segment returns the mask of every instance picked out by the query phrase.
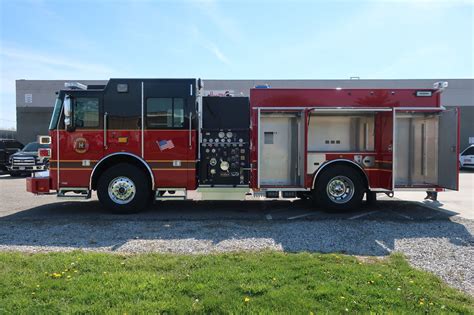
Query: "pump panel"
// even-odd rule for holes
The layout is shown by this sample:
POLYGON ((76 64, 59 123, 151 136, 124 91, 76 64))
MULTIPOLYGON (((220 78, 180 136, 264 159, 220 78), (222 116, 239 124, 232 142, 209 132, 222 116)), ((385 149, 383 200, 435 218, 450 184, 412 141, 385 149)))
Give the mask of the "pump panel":
POLYGON ((249 100, 245 97, 203 97, 203 111, 200 149, 201 155, 199 171, 199 179, 200 185, 219 186, 248 186, 249 180, 249 155, 250 151, 249 126, 249 100))

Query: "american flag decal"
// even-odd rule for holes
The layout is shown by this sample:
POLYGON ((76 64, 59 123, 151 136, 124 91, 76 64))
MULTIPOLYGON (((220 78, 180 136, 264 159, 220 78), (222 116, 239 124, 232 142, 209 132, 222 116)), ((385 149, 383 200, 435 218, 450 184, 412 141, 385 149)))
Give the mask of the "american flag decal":
POLYGON ((167 149, 171 149, 175 147, 172 141, 173 140, 160 140, 156 142, 161 152, 167 149))

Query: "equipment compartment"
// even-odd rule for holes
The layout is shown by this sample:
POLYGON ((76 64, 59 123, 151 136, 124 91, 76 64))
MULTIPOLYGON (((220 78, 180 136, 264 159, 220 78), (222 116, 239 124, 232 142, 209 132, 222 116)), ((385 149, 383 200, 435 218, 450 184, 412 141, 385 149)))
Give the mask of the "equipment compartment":
POLYGON ((457 114, 457 110, 450 110, 439 113, 413 112, 407 112, 396 110, 395 115, 394 137, 395 141, 394 152, 395 188, 403 188, 431 186, 435 185, 440 187, 452 189, 457 189, 457 136, 458 129, 457 114))
POLYGON ((283 113, 262 113, 260 118, 259 127, 259 177, 260 185, 265 186, 283 186, 302 187, 304 178, 303 174, 304 126, 302 112, 283 113))

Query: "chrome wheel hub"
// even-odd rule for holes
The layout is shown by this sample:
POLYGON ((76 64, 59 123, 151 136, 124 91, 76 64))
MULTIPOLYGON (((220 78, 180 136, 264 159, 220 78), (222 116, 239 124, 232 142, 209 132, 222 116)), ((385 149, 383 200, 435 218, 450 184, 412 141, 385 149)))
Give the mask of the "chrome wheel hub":
POLYGON ((349 178, 345 176, 336 176, 329 181, 326 189, 328 197, 334 202, 340 204, 345 203, 352 199, 355 190, 353 182, 349 178))
POLYGON ((119 176, 111 181, 108 187, 108 192, 109 196, 115 203, 120 204, 126 204, 130 202, 134 197, 136 193, 136 187, 134 183, 129 177, 119 176))

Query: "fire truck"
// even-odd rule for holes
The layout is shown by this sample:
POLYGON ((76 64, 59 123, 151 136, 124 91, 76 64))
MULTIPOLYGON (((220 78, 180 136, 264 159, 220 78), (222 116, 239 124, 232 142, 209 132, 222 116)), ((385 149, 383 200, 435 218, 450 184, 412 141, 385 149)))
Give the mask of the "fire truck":
POLYGON ((98 198, 104 206, 116 213, 138 212, 154 200, 189 199, 192 190, 201 200, 269 198, 273 199, 296 198, 310 198, 323 209, 342 210, 357 209, 365 197, 368 202, 375 201, 377 192, 392 196, 395 190, 421 190, 431 192, 458 189, 459 109, 446 109, 440 105, 440 96, 448 82, 437 82, 432 89, 341 89, 275 88, 260 86, 250 89, 249 97, 205 94, 201 79, 110 79, 106 85, 85 85, 78 83, 67 83, 64 89, 58 92, 49 128, 49 136, 41 137, 41 142, 51 144, 49 149, 40 150, 40 156, 48 156, 50 160, 49 174, 27 178, 27 190, 35 194, 56 193, 58 197, 78 196, 89 199, 92 191, 97 191, 98 198))

